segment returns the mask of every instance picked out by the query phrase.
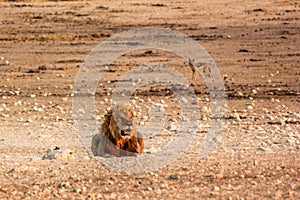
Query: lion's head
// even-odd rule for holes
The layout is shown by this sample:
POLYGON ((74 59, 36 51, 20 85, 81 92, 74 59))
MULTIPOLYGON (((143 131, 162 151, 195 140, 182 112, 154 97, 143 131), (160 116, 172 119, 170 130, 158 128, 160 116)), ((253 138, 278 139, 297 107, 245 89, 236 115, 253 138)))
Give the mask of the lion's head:
MULTIPOLYGON (((132 108, 128 106, 124 105, 116 105, 107 113, 105 121, 107 123, 106 125, 109 130, 109 132, 111 132, 113 138, 115 139, 119 139, 134 136, 136 136, 136 132, 133 119, 134 118, 134 114, 132 108)), ((106 131, 104 130, 104 132, 108 132, 106 131)))
POLYGON ((134 114, 132 108, 127 105, 116 105, 105 115, 105 119, 102 125, 102 130, 101 128, 100 134, 95 135, 92 140, 92 151, 94 155, 103 155, 107 153, 113 155, 117 156, 128 155, 134 155, 134 153, 142 153, 144 148, 144 144, 143 135, 136 131, 134 124, 134 114))

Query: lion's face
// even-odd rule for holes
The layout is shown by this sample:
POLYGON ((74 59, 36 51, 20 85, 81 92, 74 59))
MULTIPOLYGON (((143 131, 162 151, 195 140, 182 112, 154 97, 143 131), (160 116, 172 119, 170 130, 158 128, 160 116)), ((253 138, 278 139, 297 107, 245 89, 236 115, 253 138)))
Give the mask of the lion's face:
POLYGON ((113 131, 115 135, 114 136, 115 138, 119 138, 130 137, 134 135, 135 135, 134 120, 133 122, 134 115, 132 109, 127 106, 126 106, 119 105, 112 109, 112 119, 110 123, 111 127, 114 131, 113 131))

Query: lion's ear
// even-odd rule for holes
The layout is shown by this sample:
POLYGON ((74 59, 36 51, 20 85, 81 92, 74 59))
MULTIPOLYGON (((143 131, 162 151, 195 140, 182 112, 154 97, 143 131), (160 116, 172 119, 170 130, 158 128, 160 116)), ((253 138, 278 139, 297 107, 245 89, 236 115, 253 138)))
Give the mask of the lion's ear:
POLYGON ((110 121, 112 115, 112 111, 111 110, 106 113, 108 114, 105 114, 105 119, 108 121, 110 121))

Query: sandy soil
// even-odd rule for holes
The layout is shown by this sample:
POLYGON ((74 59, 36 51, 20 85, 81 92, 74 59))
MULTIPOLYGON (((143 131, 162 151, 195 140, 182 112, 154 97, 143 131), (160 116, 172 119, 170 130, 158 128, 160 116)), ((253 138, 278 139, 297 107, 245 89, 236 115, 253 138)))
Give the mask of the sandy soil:
MULTIPOLYGON (((173 0, 149 2, 142 0, 117 1, 18 2, 0 2, 0 78, 0 199, 7 199, 208 199, 300 199, 300 193, 300 58, 300 24, 299 20, 300 4, 297 0, 243 1, 239 0, 186 1, 173 0), (72 107, 73 85, 77 74, 88 53, 102 41, 120 32, 134 28, 149 26, 170 28, 186 34, 197 41, 208 51, 215 61, 224 80, 227 98, 226 123, 213 151, 206 158, 200 159, 198 155, 203 139, 210 125, 209 94, 203 82, 192 80, 192 72, 183 59, 176 55, 164 51, 154 50, 149 54, 142 51, 131 52, 118 59, 112 66, 105 70, 105 78, 99 81, 96 96, 96 106, 97 119, 101 122, 106 109, 110 104, 111 92, 120 76, 143 62, 158 62, 169 65, 187 78, 197 93, 200 118, 200 126, 195 141, 185 153, 170 165, 156 171, 138 174, 118 172, 100 163, 96 158, 90 157, 78 138, 78 131, 72 115, 72 107)), ((167 130, 173 118, 179 120, 179 105, 171 91, 154 85, 138 89, 132 98, 135 111, 141 114, 136 117, 136 124, 147 124, 147 106, 163 102, 167 115, 165 130, 153 137, 145 138, 145 153, 151 154, 175 135, 174 130, 167 130)))

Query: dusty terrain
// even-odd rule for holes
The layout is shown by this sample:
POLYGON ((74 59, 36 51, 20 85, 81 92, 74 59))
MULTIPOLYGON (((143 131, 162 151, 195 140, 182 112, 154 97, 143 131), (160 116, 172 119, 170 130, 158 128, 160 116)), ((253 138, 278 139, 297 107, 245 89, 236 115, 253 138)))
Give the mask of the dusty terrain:
MULTIPOLYGON (((169 0, 162 2, 154 2, 131 0, 117 1, 18 2, 0 2, 0 63, 0 199, 202 199, 300 199, 300 36, 300 3, 296 0, 243 1, 235 0, 189 1, 169 0), (198 97, 200 124, 196 139, 184 155, 168 166, 156 171, 137 174, 116 171, 102 164, 95 158, 90 157, 80 141, 72 113, 73 84, 77 74, 88 53, 102 41, 120 32, 134 28, 148 26, 170 28, 186 34, 201 44, 211 55, 215 61, 224 80, 227 98, 226 123, 213 151, 206 158, 200 159, 198 154, 205 134, 210 125, 209 95, 203 81, 192 79, 192 72, 183 59, 171 53, 155 50, 149 53, 142 51, 129 53, 121 57, 105 72, 106 76, 99 83, 96 95, 96 106, 97 119, 101 122, 106 109, 110 106, 110 100, 112 89, 121 75, 146 61, 168 64, 187 78, 195 89, 198 97), (62 154, 55 156, 50 154, 61 150, 62 154)), ((159 103, 163 104, 167 113, 166 128, 162 133, 150 138, 145 138, 145 153, 151 154, 175 135, 171 122, 178 120, 179 105, 172 93, 161 87, 155 85, 139 89, 131 99, 137 114, 137 124, 147 124, 147 106, 159 103)))

